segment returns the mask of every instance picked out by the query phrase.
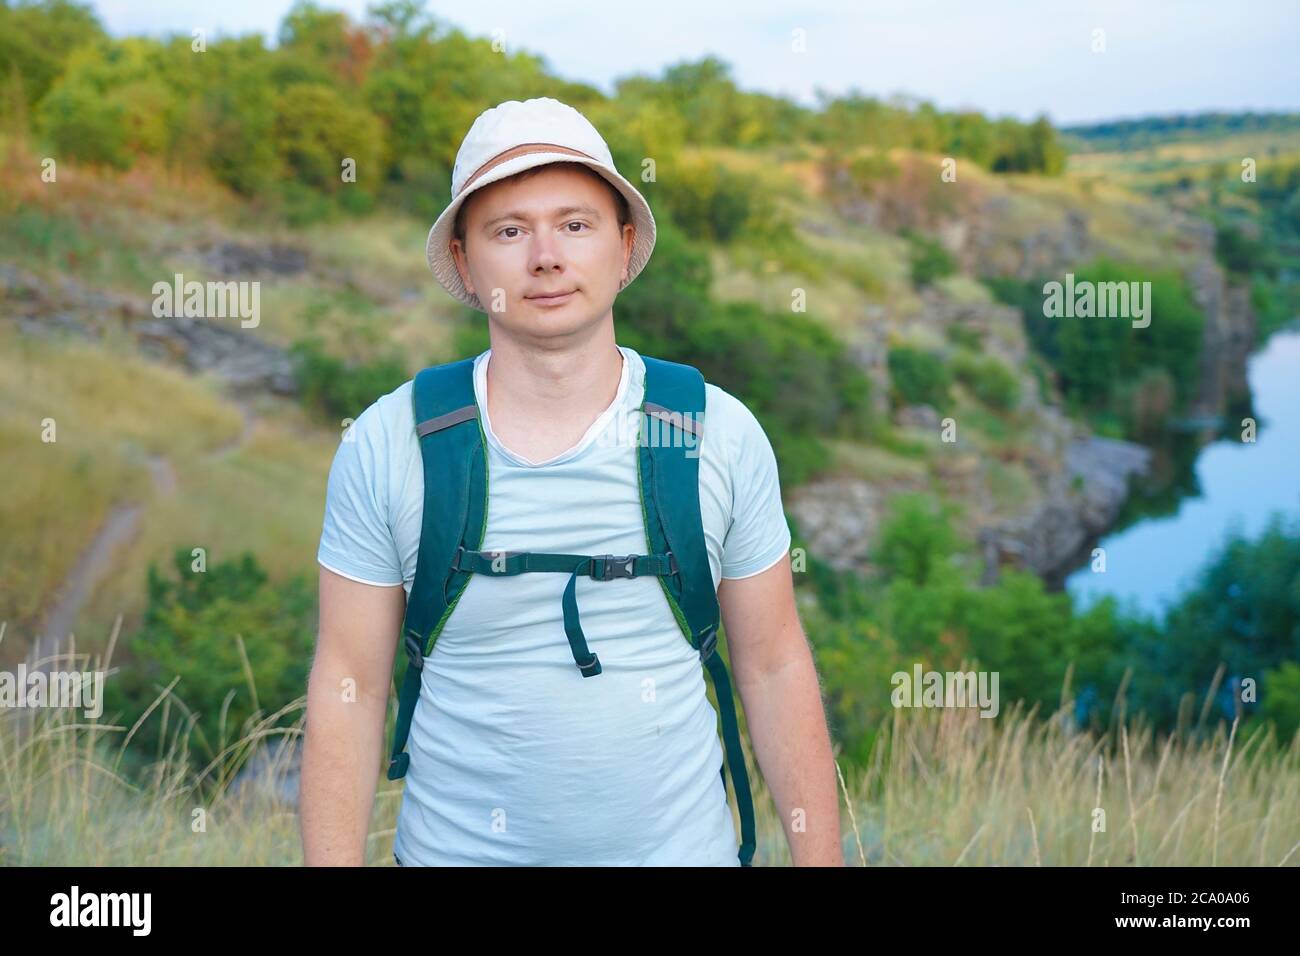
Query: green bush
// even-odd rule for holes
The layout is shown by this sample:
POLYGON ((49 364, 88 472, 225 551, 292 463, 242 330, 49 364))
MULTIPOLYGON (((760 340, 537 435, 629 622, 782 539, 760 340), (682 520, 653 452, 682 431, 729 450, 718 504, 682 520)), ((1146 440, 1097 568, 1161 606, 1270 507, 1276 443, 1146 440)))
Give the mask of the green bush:
POLYGON ((1134 327, 1130 318, 1115 317, 1046 316, 1044 288, 1048 281, 1063 282, 1063 276, 1026 281, 1011 279, 984 279, 998 300, 1022 309, 1026 331, 1034 349, 1056 369, 1059 387, 1068 406, 1085 414, 1099 427, 1118 428, 1121 436, 1141 437, 1126 429, 1138 421, 1129 405, 1134 396, 1133 384, 1142 380, 1149 370, 1164 370, 1174 387, 1174 411, 1184 408, 1193 395, 1198 380, 1205 317, 1193 299, 1185 280, 1175 272, 1155 272, 1133 265, 1100 259, 1074 272, 1076 289, 1080 282, 1150 282, 1149 325, 1143 328, 1134 327))
MULTIPOLYGON (((314 641, 316 606, 314 589, 302 575, 272 583, 251 553, 195 571, 190 550, 182 546, 173 554, 174 579, 164 577, 152 563, 148 569, 147 604, 141 629, 126 643, 134 662, 110 682, 105 706, 112 711, 123 710, 130 721, 141 715, 173 678, 181 678, 171 693, 188 711, 197 735, 190 741, 200 749, 190 754, 202 765, 244 734, 249 720, 271 715, 305 694, 314 641)), ((133 742, 141 752, 154 753, 167 746, 184 722, 173 704, 174 725, 165 732, 158 719, 142 723, 133 742)), ((298 716, 290 713, 278 725, 289 726, 298 716)))
POLYGON ((325 353, 317 340, 307 339, 295 343, 289 351, 295 360, 295 371, 302 399, 308 405, 337 420, 355 418, 377 399, 403 384, 410 377, 402 363, 393 357, 362 363, 348 364, 325 353))
MULTIPOLYGON (((1251 677, 1259 686, 1259 704, 1268 703, 1279 720, 1300 704, 1290 700, 1270 700, 1270 693, 1287 698, 1293 685, 1290 673, 1273 674, 1277 682, 1270 690, 1265 675, 1300 659, 1300 523, 1278 514, 1258 537, 1248 538, 1238 532, 1228 537, 1197 576, 1194 587, 1166 615, 1164 629, 1140 650, 1151 666, 1137 675, 1133 689, 1134 702, 1166 721, 1175 718, 1182 693, 1193 693, 1197 707, 1206 695, 1221 663, 1226 669, 1217 697, 1219 714, 1230 721, 1235 712, 1242 679, 1251 677)), ((1253 712, 1258 704, 1244 704, 1245 712, 1253 712)))
POLYGON ((967 352, 960 352, 954 357, 951 368, 956 379, 969 387, 979 401, 992 408, 1007 412, 1015 408, 1020 398, 1020 381, 1011 368, 996 358, 973 355, 967 352))
POLYGON ((939 241, 916 233, 904 232, 910 246, 910 264, 912 280, 917 287, 924 287, 956 272, 957 266, 955 259, 939 241))
POLYGON ((770 211, 764 211, 764 202, 751 183, 730 173, 715 162, 700 159, 690 160, 679 160, 678 168, 660 176, 658 193, 674 220, 689 237, 700 240, 727 242, 736 237, 751 219, 770 217, 770 211))
POLYGON ((135 159, 127 148, 127 130, 124 120, 125 110, 119 102, 105 102, 103 94, 87 84, 60 83, 42 100, 38 118, 40 126, 56 154, 91 164, 105 165, 119 169, 128 169, 135 159))
POLYGON ((286 174, 294 182, 327 193, 333 193, 357 184, 377 185, 383 177, 379 159, 384 152, 382 130, 374 116, 362 108, 353 106, 333 87, 318 83, 295 83, 279 92, 274 102, 276 144, 286 174), (355 161, 356 184, 345 183, 342 178, 342 164, 345 158, 355 161))
POLYGON ((948 340, 959 347, 978 352, 983 347, 983 337, 980 331, 968 326, 954 324, 948 326, 945 333, 948 340))
POLYGON ((1215 255, 1224 268, 1235 275, 1242 276, 1256 273, 1269 277, 1276 275, 1277 267, 1269 247, 1261 240, 1251 238, 1236 225, 1216 225, 1215 236, 1215 255))
POLYGON ((742 400, 759 418, 776 452, 783 482, 792 485, 803 481, 830 462, 821 437, 865 437, 869 424, 869 378, 847 353, 842 343, 821 323, 803 314, 769 311, 751 303, 713 303, 710 298, 711 270, 703 248, 688 241, 666 216, 660 224, 653 263, 619 297, 615 310, 619 341, 646 355, 695 365, 707 379, 742 400))
POLYGON ((1279 738, 1284 742, 1290 741, 1300 729, 1300 664, 1295 661, 1286 661, 1264 673, 1259 686, 1261 717, 1275 723, 1279 738))
POLYGON ((961 549, 960 542, 951 525, 951 510, 942 507, 932 496, 918 493, 903 493, 891 498, 888 518, 882 523, 874 548, 873 559, 890 578, 907 581, 922 587, 933 581, 939 568, 961 549))
POLYGON ((887 362, 896 399, 903 404, 927 404, 938 410, 946 410, 950 403, 949 390, 952 379, 949 371, 940 358, 928 352, 909 346, 900 346, 889 349, 887 362))

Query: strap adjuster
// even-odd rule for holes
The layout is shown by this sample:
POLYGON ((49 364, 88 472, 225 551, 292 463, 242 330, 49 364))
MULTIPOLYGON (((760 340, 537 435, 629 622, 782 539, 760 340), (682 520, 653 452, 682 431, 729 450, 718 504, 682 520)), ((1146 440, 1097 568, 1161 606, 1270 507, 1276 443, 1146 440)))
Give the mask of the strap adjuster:
POLYGON ((596 580, 606 581, 616 578, 635 578, 635 560, 637 556, 633 554, 618 556, 612 554, 592 555, 592 566, 590 572, 590 577, 596 580))
POLYGON ((603 671, 598 657, 596 653, 592 652, 590 660, 584 664, 580 662, 578 665, 583 677, 590 677, 598 675, 603 671))
POLYGON ((716 626, 711 625, 702 635, 699 642, 699 650, 701 663, 707 661, 715 651, 717 643, 717 631, 716 626))

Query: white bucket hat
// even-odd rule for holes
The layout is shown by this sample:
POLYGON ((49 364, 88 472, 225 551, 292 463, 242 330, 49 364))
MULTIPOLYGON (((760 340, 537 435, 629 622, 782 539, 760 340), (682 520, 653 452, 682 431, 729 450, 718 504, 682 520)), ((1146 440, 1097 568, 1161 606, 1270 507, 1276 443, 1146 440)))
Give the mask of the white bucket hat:
POLYGON ((599 173, 627 199, 635 234, 626 280, 620 284, 620 291, 639 273, 649 259, 656 238, 655 220, 643 195, 616 171, 607 143, 587 118, 574 108, 547 96, 523 101, 509 100, 485 111, 476 118, 458 150, 451 182, 452 200, 431 228, 425 248, 429 266, 438 281, 457 299, 479 311, 487 312, 476 293, 468 292, 458 272, 450 248, 457 212, 466 198, 476 190, 532 167, 557 162, 581 162, 599 173))

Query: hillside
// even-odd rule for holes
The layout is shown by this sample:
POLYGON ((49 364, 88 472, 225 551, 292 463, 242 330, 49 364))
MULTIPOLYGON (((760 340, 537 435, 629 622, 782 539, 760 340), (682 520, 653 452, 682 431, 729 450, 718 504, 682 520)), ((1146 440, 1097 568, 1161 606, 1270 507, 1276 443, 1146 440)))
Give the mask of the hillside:
MULTIPOLYGON (((5 603, 14 609, 10 637, 40 632, 70 579, 84 592, 84 608, 65 619, 85 640, 106 634, 120 611, 130 626, 140 614, 143 568, 183 545, 225 555, 248 547, 275 573, 311 570, 329 460, 340 429, 303 408, 289 348, 308 334, 353 362, 401 355, 406 376, 425 364, 455 358, 460 309, 430 280, 421 257, 426 221, 390 211, 298 229, 260 226, 257 210, 214 183, 182 181, 144 163, 125 176, 63 166, 57 189, 19 174, 33 157, 11 148, 7 180, 21 184, 3 210, 4 424, 21 478, 5 502, 5 603), (255 277, 262 281, 261 320, 255 331, 230 321, 156 318, 150 312, 152 277, 176 274, 200 281, 255 277), (46 415, 55 419, 70 453, 20 439, 46 415), (76 570, 105 533, 116 545, 92 570, 76 570)), ((792 253, 766 258, 753 248, 712 245, 712 294, 788 312, 792 287, 806 290, 809 316, 829 329, 871 379, 873 412, 890 423, 871 439, 834 439, 832 463, 809 480, 785 487, 789 512, 810 549, 839 567, 869 569, 868 552, 888 500, 900 491, 933 490, 964 507, 963 533, 983 541, 991 572, 1004 560, 1050 573, 1113 519, 1124 497, 1124 475, 1145 461, 1139 448, 1097 438, 1065 413, 1028 344, 1019 311, 996 301, 977 277, 1056 274, 1100 255, 1179 270, 1191 279, 1206 317, 1207 353, 1250 342, 1250 307, 1226 284, 1205 225, 1135 194, 1080 177, 996 176, 962 163, 956 184, 939 181, 940 157, 899 150, 845 155, 810 147, 795 156, 708 148, 697 155, 740 177, 756 173, 793 227, 792 253), (1010 368, 1019 386, 1013 407, 992 408, 959 380, 955 386, 956 443, 939 440, 939 413, 923 405, 890 406, 889 350, 903 345, 950 356, 973 350, 1010 368), (921 285, 914 280, 909 235, 933 235, 952 260, 952 271, 921 285)), ((1211 412, 1221 397, 1205 393, 1200 403, 1211 412)))

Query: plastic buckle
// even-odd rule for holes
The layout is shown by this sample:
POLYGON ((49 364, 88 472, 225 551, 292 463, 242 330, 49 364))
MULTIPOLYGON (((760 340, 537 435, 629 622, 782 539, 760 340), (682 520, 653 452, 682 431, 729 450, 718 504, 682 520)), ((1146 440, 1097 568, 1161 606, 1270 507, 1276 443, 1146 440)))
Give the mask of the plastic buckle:
POLYGON ((675 556, 672 551, 667 551, 666 555, 668 559, 669 569, 669 573, 676 576, 679 572, 679 567, 675 556))
POLYGON ((602 672, 601 664, 595 652, 592 652, 591 660, 584 664, 578 664, 580 671, 584 677, 596 676, 602 672))
POLYGON ((633 578, 635 574, 634 566, 636 555, 629 555, 617 556, 612 554, 592 555, 593 561, 590 576, 596 580, 608 581, 614 578, 633 578), (598 572, 596 561, 600 563, 598 572))
POLYGON ((424 656, 421 639, 412 632, 407 631, 404 637, 404 642, 408 657, 411 666, 418 670, 422 670, 424 656))
POLYGON ((717 631, 715 626, 710 626, 701 638, 699 644, 699 650, 701 663, 707 661, 715 651, 717 643, 717 631))

